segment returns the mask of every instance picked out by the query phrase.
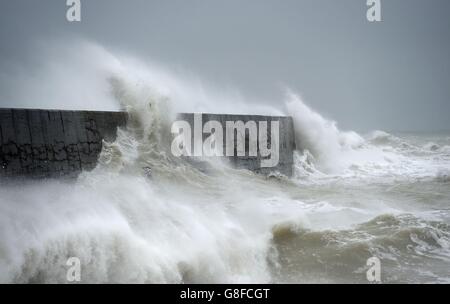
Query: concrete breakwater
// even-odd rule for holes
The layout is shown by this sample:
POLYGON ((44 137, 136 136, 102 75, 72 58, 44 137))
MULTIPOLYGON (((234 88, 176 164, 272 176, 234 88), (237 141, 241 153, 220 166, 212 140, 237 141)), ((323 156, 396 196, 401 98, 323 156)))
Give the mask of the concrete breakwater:
MULTIPOLYGON (((46 110, 28 109, 0 109, 0 177, 55 178, 65 176, 77 176, 82 170, 91 170, 96 166, 102 147, 103 141, 113 141, 116 137, 117 128, 126 126, 128 116, 126 112, 80 111, 46 110)), ((292 175, 293 152, 295 148, 293 122, 290 117, 243 115, 202 114, 203 122, 213 120, 221 122, 230 121, 241 121, 245 123, 249 121, 278 121, 280 134, 279 141, 279 161, 276 167, 270 168, 261 168, 261 155, 253 156, 229 156, 230 163, 238 168, 247 169, 260 173, 266 174, 273 171, 277 171, 288 176, 292 175)), ((193 124, 194 114, 180 114, 178 118, 193 124)))
MULTIPOLYGON (((266 174, 273 172, 278 172, 287 176, 292 176, 293 156, 293 152, 295 149, 295 137, 292 117, 276 116, 248 115, 216 114, 201 114, 183 113, 178 115, 178 120, 182 120, 187 121, 189 126, 192 126, 191 135, 192 146, 198 144, 202 145, 211 136, 212 132, 204 130, 212 128, 204 127, 214 121, 214 125, 220 129, 220 136, 217 136, 222 139, 219 150, 220 157, 227 158, 232 166, 239 169, 247 169, 257 173, 266 174), (227 139, 232 137, 232 156, 227 156, 227 139), (264 156, 261 150, 267 147, 273 148, 271 150, 276 151, 276 156, 268 154, 264 156), (275 166, 265 166, 263 162, 275 157, 275 166), (263 132, 267 138, 264 142, 260 141, 260 136, 263 132), (250 152, 252 143, 255 151, 254 155, 250 152), (239 148, 239 140, 242 144, 241 153, 238 152, 239 148), (277 130, 272 130, 273 126, 275 121, 277 130), (252 141, 252 132, 254 136, 252 141)), ((192 147, 190 153, 194 154, 195 147, 192 147)), ((214 130, 214 135, 217 134, 218 130, 214 130)))
POLYGON ((125 126, 127 119, 127 114, 123 112, 71 111, 22 109, 0 109, 0 176, 13 177, 33 177, 37 178, 46 177, 75 176, 83 170, 92 170, 96 165, 98 156, 102 149, 102 140, 115 140, 117 126, 125 126))

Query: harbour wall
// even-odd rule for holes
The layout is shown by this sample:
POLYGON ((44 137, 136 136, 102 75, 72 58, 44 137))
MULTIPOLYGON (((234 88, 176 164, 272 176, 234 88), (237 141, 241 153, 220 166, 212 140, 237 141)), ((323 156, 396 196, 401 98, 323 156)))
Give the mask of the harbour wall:
MULTIPOLYGON (((69 177, 75 177, 83 170, 89 171, 95 168, 104 141, 114 141, 118 127, 126 127, 128 116, 127 112, 83 111, 49 110, 28 109, 0 109, 0 177, 50 178, 69 177)), ((229 121, 241 121, 245 123, 252 121, 267 121, 270 127, 270 122, 279 121, 279 160, 277 165, 271 168, 261 167, 261 155, 253 156, 228 156, 230 164, 237 168, 250 170, 259 173, 266 174, 276 171, 288 176, 292 176, 293 152, 295 148, 294 131, 292 118, 288 117, 248 115, 202 114, 203 123, 213 120, 218 121, 224 125, 229 121)), ((193 124, 194 114, 190 113, 178 114, 178 118, 193 124)), ((270 130, 267 138, 271 143, 270 130)))

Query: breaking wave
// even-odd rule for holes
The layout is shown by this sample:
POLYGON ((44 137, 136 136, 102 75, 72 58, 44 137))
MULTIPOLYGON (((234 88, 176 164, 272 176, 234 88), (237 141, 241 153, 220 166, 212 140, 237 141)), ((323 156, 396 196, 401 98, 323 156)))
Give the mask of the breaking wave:
MULTIPOLYGON (((178 158, 171 157, 169 137, 170 124, 176 112, 187 111, 280 114, 280 110, 248 104, 239 94, 214 90, 197 81, 187 80, 156 67, 148 66, 128 57, 115 56, 100 47, 87 44, 73 64, 102 70, 95 82, 100 86, 88 86, 87 90, 106 89, 100 94, 107 105, 126 109, 130 116, 128 125, 118 131, 117 140, 105 144, 97 167, 91 172, 83 172, 76 181, 38 181, 0 186, 0 282, 66 282, 67 258, 80 258, 82 282, 167 283, 365 282, 366 258, 378 255, 386 270, 385 282, 444 282, 450 279, 447 270, 450 256, 449 201, 448 179, 450 157, 444 148, 450 146, 449 137, 438 137, 439 141, 377 131, 366 136, 339 130, 336 123, 326 119, 306 105, 294 92, 287 92, 286 113, 294 118, 297 149, 294 156, 294 177, 266 177, 214 163, 207 173, 178 158)), ((42 76, 53 75, 53 68, 42 76)), ((83 83, 82 74, 78 82, 83 83)))

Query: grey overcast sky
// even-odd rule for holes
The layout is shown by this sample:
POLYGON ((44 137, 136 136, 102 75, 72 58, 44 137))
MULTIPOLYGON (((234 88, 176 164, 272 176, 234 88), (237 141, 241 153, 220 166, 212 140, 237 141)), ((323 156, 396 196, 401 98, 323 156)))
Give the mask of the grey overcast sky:
MULTIPOLYGON (((0 0, 0 76, 6 77, 7 66, 19 63, 23 66, 40 62, 34 57, 33 46, 36 41, 44 42, 48 39, 80 37, 95 41, 104 46, 132 53, 140 58, 155 61, 167 67, 182 67, 219 86, 234 86, 246 96, 276 105, 283 100, 283 84, 300 93, 308 104, 327 117, 337 121, 341 128, 364 131, 375 129, 406 131, 450 130, 450 0, 381 0, 383 22, 369 23, 366 19, 366 0, 160 0, 82 0, 82 22, 70 23, 65 20, 66 8, 65 0, 0 0)), ((15 100, 0 100, 0 107, 15 106, 15 100)), ((12 90, 5 82, 0 84, 0 91, 12 90)))

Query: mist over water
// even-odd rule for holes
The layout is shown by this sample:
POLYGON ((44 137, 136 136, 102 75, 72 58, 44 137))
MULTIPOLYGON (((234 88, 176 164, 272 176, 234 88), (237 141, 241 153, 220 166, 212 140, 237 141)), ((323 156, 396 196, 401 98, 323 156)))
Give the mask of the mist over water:
POLYGON ((288 92, 279 109, 263 107, 245 100, 236 92, 214 88, 189 74, 176 75, 154 64, 145 64, 129 56, 114 55, 98 45, 86 42, 69 66, 59 63, 57 54, 51 54, 52 62, 39 68, 42 83, 52 83, 52 87, 44 87, 18 73, 15 83, 23 86, 14 97, 23 101, 37 96, 48 102, 39 105, 60 108, 125 109, 130 115, 129 125, 119 130, 116 142, 105 143, 97 168, 91 172, 83 172, 76 181, 36 181, 23 184, 0 184, 0 282, 66 282, 66 262, 69 257, 81 258, 81 282, 162 283, 243 283, 294 282, 366 283, 366 260, 374 255, 382 261, 382 282, 450 282, 450 134, 392 134, 382 131, 361 134, 340 131, 336 124, 313 110, 294 92, 288 92), (211 162, 211 171, 205 173, 170 153, 170 126, 176 112, 194 111, 219 113, 284 114, 294 118, 297 147, 293 177, 259 176, 247 171, 231 169, 226 163, 211 162))

